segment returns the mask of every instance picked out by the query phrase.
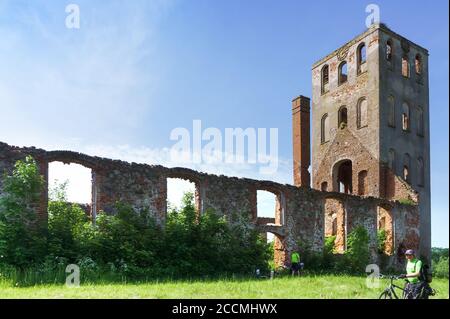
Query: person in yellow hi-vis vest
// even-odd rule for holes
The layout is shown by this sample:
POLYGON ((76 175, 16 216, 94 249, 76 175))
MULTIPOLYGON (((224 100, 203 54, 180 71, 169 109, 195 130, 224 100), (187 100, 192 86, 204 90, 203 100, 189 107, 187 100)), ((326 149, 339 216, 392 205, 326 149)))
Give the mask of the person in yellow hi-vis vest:
POLYGON ((298 252, 296 251, 294 251, 291 255, 291 264, 292 276, 294 276, 296 272, 300 277, 300 271, 301 267, 300 260, 300 256, 298 252))
POLYGON ((414 250, 408 249, 405 254, 407 261, 406 270, 406 274, 399 275, 399 278, 403 278, 406 279, 407 283, 405 287, 405 295, 406 299, 421 299, 428 298, 428 296, 432 294, 432 290, 429 285, 427 281, 424 273, 422 268, 423 264, 420 259, 416 258, 416 254, 414 250))

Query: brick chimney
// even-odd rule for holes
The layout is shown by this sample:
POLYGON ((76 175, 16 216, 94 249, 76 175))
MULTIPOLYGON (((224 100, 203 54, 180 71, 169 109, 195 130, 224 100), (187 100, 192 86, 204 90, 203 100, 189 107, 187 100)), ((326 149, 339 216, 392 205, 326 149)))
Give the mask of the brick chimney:
POLYGON ((310 187, 310 174, 308 170, 310 165, 310 99, 303 96, 299 96, 292 101, 293 129, 293 165, 294 185, 297 186, 310 187))

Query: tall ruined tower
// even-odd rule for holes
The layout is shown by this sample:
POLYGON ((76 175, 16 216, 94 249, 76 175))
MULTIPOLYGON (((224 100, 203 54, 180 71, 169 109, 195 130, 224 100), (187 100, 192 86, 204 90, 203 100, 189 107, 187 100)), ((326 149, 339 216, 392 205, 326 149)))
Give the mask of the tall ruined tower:
POLYGON ((405 201, 419 201, 420 218, 419 225, 420 233, 414 241, 420 242, 420 253, 428 257, 431 249, 430 202, 430 144, 428 66, 428 51, 416 44, 395 33, 383 25, 374 25, 363 33, 314 64, 312 70, 313 91, 312 100, 312 188, 330 192, 342 192, 363 196, 370 196, 405 201))

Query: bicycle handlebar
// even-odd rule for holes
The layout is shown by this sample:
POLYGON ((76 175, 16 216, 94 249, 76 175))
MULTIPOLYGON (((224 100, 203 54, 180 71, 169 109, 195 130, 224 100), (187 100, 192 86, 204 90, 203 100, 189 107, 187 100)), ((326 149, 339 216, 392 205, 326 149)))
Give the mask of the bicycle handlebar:
POLYGON ((405 279, 404 278, 400 278, 400 276, 398 276, 390 275, 388 276, 381 274, 379 275, 379 279, 383 279, 385 278, 393 280, 405 279))

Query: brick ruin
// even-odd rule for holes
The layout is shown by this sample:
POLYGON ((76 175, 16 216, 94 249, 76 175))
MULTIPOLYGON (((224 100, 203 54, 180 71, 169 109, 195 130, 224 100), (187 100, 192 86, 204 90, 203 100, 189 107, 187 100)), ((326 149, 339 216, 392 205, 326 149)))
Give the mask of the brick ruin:
POLYGON ((101 211, 111 214, 115 214, 115 203, 119 201, 131 204, 136 210, 148 209, 159 225, 164 225, 167 213, 167 178, 179 178, 188 180, 196 184, 196 204, 200 213, 211 208, 232 223, 247 220, 247 225, 263 233, 271 233, 275 235, 275 261, 277 265, 289 264, 289 254, 307 242, 314 251, 321 251, 324 245, 324 239, 334 231, 339 239, 336 243, 337 251, 344 252, 346 235, 356 226, 361 225, 367 229, 370 235, 370 248, 372 262, 377 262, 379 257, 377 250, 377 228, 382 223, 394 236, 389 236, 390 241, 395 240, 389 248, 390 266, 399 265, 404 258, 396 258, 397 254, 401 255, 404 251, 394 251, 391 247, 417 247, 418 240, 419 214, 417 205, 405 205, 398 202, 372 197, 365 198, 342 193, 321 191, 312 189, 307 186, 297 186, 250 179, 205 174, 185 168, 169 168, 161 166, 132 163, 91 156, 69 151, 47 151, 35 148, 20 148, 0 143, 0 171, 8 173, 12 172, 15 162, 31 155, 37 162, 46 182, 38 213, 41 218, 47 219, 48 185, 48 165, 52 162, 74 163, 92 169, 92 193, 91 214, 101 211), (275 218, 257 217, 257 190, 268 191, 276 195, 277 201, 277 210, 275 218), (335 231, 328 226, 327 220, 336 217, 335 231))
POLYGON ((431 249, 430 160, 429 143, 428 51, 392 31, 382 24, 373 26, 312 66, 312 111, 309 98, 300 95, 292 101, 293 144, 293 185, 285 185, 273 182, 206 174, 185 168, 170 168, 118 161, 66 151, 49 151, 33 148, 19 148, 0 143, 0 171, 11 172, 16 161, 30 154, 37 160, 46 182, 46 190, 42 196, 38 215, 47 219, 48 185, 48 164, 55 161, 80 164, 92 171, 92 202, 89 206, 93 220, 99 210, 113 215, 115 203, 119 201, 131 204, 136 210, 148 209, 158 223, 163 227, 167 213, 167 178, 181 178, 196 184, 195 203, 200 214, 211 208, 232 223, 246 221, 247 225, 265 234, 275 234, 275 260, 277 265, 288 264, 290 253, 306 243, 315 251, 322 251, 326 236, 335 236, 335 253, 343 253, 347 248, 347 236, 359 224, 367 229, 370 237, 371 262, 378 263, 381 257, 377 252, 377 230, 384 229, 386 234, 385 253, 388 257, 387 266, 398 267, 404 262, 403 252, 407 249, 416 249, 421 256, 429 257, 431 249), (272 192, 276 198, 275 218, 257 217, 257 190, 272 192), (415 72, 410 72, 409 63, 415 59, 415 72))

